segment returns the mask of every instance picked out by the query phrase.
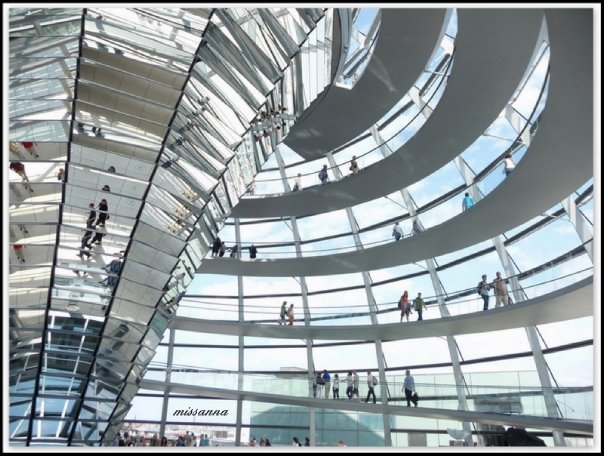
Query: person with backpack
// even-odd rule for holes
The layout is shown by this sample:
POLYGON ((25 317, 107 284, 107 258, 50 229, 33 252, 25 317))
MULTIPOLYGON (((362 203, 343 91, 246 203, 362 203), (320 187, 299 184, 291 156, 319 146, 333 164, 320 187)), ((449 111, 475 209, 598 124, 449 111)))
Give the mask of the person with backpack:
POLYGON ((408 292, 409 291, 405 290, 399 301, 398 306, 401 311, 400 320, 401 323, 403 319, 403 316, 406 316, 406 320, 409 321, 409 316, 411 312, 410 306, 409 305, 409 301, 408 292))
POLYGON ((319 171, 318 178, 320 179, 321 183, 321 185, 324 185, 329 182, 329 178, 328 174, 327 165, 324 165, 320 172, 319 171))
POLYGON ((365 403, 368 403, 369 397, 373 395, 373 403, 376 404, 376 398, 374 390, 374 387, 377 386, 378 382, 377 378, 371 374, 371 371, 367 371, 367 378, 368 392, 367 397, 365 403))
POLYGON ((483 310, 488 310, 489 302, 489 292, 491 288, 491 284, 488 283, 486 274, 484 274, 481 281, 477 284, 476 292, 482 297, 484 305, 483 306, 483 310))

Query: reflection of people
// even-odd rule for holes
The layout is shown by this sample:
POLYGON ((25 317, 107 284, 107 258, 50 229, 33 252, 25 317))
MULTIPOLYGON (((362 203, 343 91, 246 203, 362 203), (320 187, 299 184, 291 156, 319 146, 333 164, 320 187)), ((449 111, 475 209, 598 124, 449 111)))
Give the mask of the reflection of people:
POLYGON ((28 176, 27 176, 25 171, 25 167, 22 162, 16 161, 14 161, 10 163, 9 168, 16 173, 21 177, 23 182, 29 182, 28 176))
POLYGON ((92 225, 96 218, 96 213, 94 203, 89 203, 89 208, 90 210, 89 215, 86 221, 86 224, 87 228, 91 228, 94 226, 92 225))
POLYGON ((337 443, 337 447, 346 447, 346 446, 343 440, 339 440, 337 443))
POLYGON ((166 169, 172 166, 172 164, 176 163, 178 162, 180 158, 179 156, 175 156, 175 157, 168 160, 161 165, 162 167, 166 169))
POLYGON ((512 159, 511 154, 507 154, 504 159, 504 172, 506 176, 506 177, 514 170, 516 165, 512 159))
MULTIPOLYGON (((122 266, 121 259, 114 259, 108 264, 102 268, 109 273, 119 274, 121 270, 122 266)), ((113 275, 108 275, 104 280, 98 283, 103 284, 103 281, 106 280, 106 286, 116 286, 118 279, 118 277, 113 275)))
POLYGON ((88 259, 89 258, 91 257, 91 253, 83 249, 87 248, 88 250, 92 249, 91 240, 92 234, 92 230, 87 230, 84 234, 84 235, 81 241, 81 245, 79 253, 76 255, 80 257, 80 258, 84 255, 86 255, 88 259))
POLYGON ((92 243, 96 244, 101 245, 103 237, 107 234, 107 229, 103 226, 98 226, 100 227, 96 228, 96 233, 94 237, 91 242, 92 245, 92 243))
POLYGON ((465 194, 465 196, 462 202, 462 211, 464 211, 468 209, 474 205, 476 203, 467 191, 465 194))
POLYGON ((35 147, 36 143, 34 142, 21 142, 21 145, 32 155, 37 158, 39 157, 35 147))
POLYGON ((105 226, 105 221, 109 218, 107 201, 106 199, 102 199, 98 206, 99 212, 98 218, 96 223, 95 226, 98 225, 105 226))
POLYGON ((65 171, 64 168, 60 168, 56 176, 58 181, 64 182, 65 171))
POLYGON ((24 244, 20 244, 16 243, 17 244, 13 244, 13 250, 17 258, 20 262, 24 262, 26 261, 24 255, 24 248, 25 248, 24 244))
POLYGON ((20 152, 19 144, 13 141, 9 143, 9 150, 10 152, 15 154, 18 156, 20 156, 19 152, 20 152))

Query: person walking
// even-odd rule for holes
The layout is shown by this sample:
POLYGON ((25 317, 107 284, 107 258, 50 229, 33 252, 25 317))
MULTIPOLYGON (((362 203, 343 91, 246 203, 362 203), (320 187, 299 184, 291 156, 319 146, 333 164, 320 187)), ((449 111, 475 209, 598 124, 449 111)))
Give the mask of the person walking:
POLYGON ((102 199, 98 206, 99 212, 98 218, 96 224, 95 222, 95 226, 99 225, 104 226, 107 219, 109 219, 108 208, 107 200, 106 199, 102 199))
POLYGON ((415 391, 415 387, 414 378, 410 374, 410 370, 406 370, 406 375, 404 379, 403 388, 407 403, 407 407, 410 407, 410 403, 413 402, 415 407, 417 407, 417 402, 413 398, 413 394, 415 391))
POLYGON ((403 237, 403 233, 402 229, 399 224, 399 222, 395 222, 395 224, 393 227, 392 235, 395 239, 395 241, 397 241, 403 237))
POLYGON ((489 292, 491 287, 487 280, 487 274, 482 275, 482 280, 478 283, 476 291, 482 297, 483 301, 483 310, 488 310, 489 304, 489 292))
POLYGON ((351 400, 353 395, 353 376, 351 371, 349 371, 346 378, 347 385, 346 394, 349 400, 351 400))
POLYGON ((410 311, 409 300, 408 292, 409 291, 405 290, 399 301, 399 308, 401 309, 400 322, 404 321, 403 320, 403 316, 405 316, 408 323, 409 317, 411 310, 410 311))
POLYGON ((221 239, 218 237, 216 237, 213 242, 212 245, 212 251, 211 256, 214 257, 218 256, 220 248, 222 244, 222 243, 221 239))
POLYGON ((287 324, 285 319, 287 312, 287 302, 285 301, 283 301, 280 311, 280 319, 278 320, 278 324, 280 325, 284 324, 283 325, 287 324))
POLYGON ((294 305, 295 304, 291 303, 289 308, 287 312, 288 322, 288 326, 293 326, 294 320, 294 305))
POLYGON ((462 211, 464 211, 468 209, 474 205, 475 203, 474 199, 470 196, 469 192, 466 192, 464 198, 462 202, 462 211))
POLYGON ((352 174, 356 174, 359 172, 359 168, 356 159, 356 155, 353 155, 349 169, 352 173, 352 174))
POLYGON ((26 182, 29 183, 29 179, 25 171, 25 167, 22 162, 16 161, 12 161, 9 166, 9 169, 13 171, 18 174, 21 178, 22 182, 26 182))
POLYGON ((423 319, 423 311, 425 307, 425 303, 421 296, 423 294, 419 293, 418 294, 417 298, 413 301, 414 307, 418 314, 418 321, 424 320, 423 319))
POLYGON ((298 173, 297 177, 295 179, 293 189, 292 191, 297 191, 301 190, 301 173, 298 173))
POLYGON ((81 244, 79 253, 76 255, 80 257, 80 259, 84 255, 86 255, 88 259, 89 258, 91 257, 91 253, 89 251, 83 250, 86 248, 90 250, 92 249, 91 239, 92 237, 92 230, 87 230, 84 234, 82 239, 81 240, 81 244))
POLYGON ((495 308, 499 307, 500 305, 503 306, 508 304, 508 292, 506 282, 501 276, 501 272, 496 272, 496 277, 491 285, 493 289, 494 287, 496 300, 495 308))
POLYGON ((90 211, 88 217, 86 221, 86 227, 89 228, 93 228, 93 224, 96 219, 96 215, 95 207, 94 203, 89 203, 89 207, 90 211))
POLYGON ((373 401, 374 405, 376 402, 376 398, 374 390, 374 388, 377 384, 377 378, 371 374, 371 371, 367 371, 367 382, 368 390, 367 397, 365 401, 367 404, 371 395, 373 397, 373 401))
POLYGON ((504 171, 506 178, 514 170, 516 165, 512 159, 512 158, 511 154, 507 154, 504 159, 504 171))
POLYGON ((321 185, 324 185, 329 182, 329 178, 327 169, 327 165, 324 165, 322 169, 320 171, 318 175, 319 178, 321 182, 321 185))
POLYGON ((354 372, 353 370, 353 393, 352 391, 353 396, 356 396, 358 401, 360 401, 359 390, 359 377, 355 370, 354 372))
POLYGON ((96 232, 94 237, 91 242, 91 244, 96 244, 101 245, 103 237, 107 234, 107 229, 103 226, 98 226, 100 227, 96 228, 96 232))
POLYGON ((257 255, 257 249, 253 243, 249 248, 250 255, 250 259, 255 259, 257 255))

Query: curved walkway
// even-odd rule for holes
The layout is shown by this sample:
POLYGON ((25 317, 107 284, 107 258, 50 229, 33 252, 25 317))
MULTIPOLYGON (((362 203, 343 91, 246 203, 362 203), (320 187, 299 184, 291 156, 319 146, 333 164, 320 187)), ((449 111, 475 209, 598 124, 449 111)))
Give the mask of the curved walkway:
POLYGON ((366 404, 353 401, 342 400, 338 401, 281 395, 248 391, 239 391, 221 388, 214 388, 151 380, 141 380, 140 388, 150 390, 203 397, 236 400, 241 400, 315 408, 325 408, 358 412, 375 413, 387 415, 406 416, 441 419, 464 422, 471 422, 531 428, 572 432, 588 435, 593 435, 593 423, 584 421, 553 419, 533 416, 511 415, 472 411, 463 411, 448 409, 398 406, 378 404, 366 404))
POLYGON ((304 326, 303 319, 291 327, 280 326, 276 324, 278 307, 275 311, 275 323, 271 325, 233 321, 202 320, 193 318, 175 317, 170 328, 188 331, 252 337, 265 337, 281 339, 344 340, 402 340, 429 337, 436 337, 487 332, 565 321, 571 318, 579 318, 593 315, 593 278, 588 278, 557 291, 513 305, 451 317, 426 320, 419 322, 394 323, 374 325, 318 326, 304 326))
MULTIPOLYGON (((308 215, 336 210, 355 205, 389 194, 424 178, 452 160, 480 137, 506 106, 526 71, 533 53, 541 27, 543 10, 537 9, 459 9, 458 14, 458 29, 455 54, 451 75, 439 104, 424 125, 405 145, 388 157, 364 169, 358 174, 324 186, 318 186, 277 196, 244 198, 234 207, 231 216, 238 218, 254 218, 308 215)), ((331 112, 332 117, 339 119, 341 110, 331 112)), ((556 31, 564 36, 567 30, 556 31)), ((354 131, 355 136, 363 131, 354 131)))
POLYGON ((494 190, 469 210, 421 233, 397 242, 359 251, 326 256, 286 259, 245 261, 230 259, 205 259, 199 272, 233 275, 266 276, 308 276, 350 273, 390 267, 410 263, 456 251, 491 238, 520 225, 535 216, 544 212, 568 196, 593 176, 593 43, 591 11, 586 10, 549 10, 547 15, 551 47, 551 77, 548 97, 538 132, 524 157, 509 176, 494 190))
POLYGON ((431 54, 438 43, 445 16, 445 9, 395 9, 385 8, 380 11, 382 15, 380 30, 372 57, 363 75, 354 87, 350 90, 331 84, 323 98, 309 107, 301 119, 294 124, 284 143, 306 160, 312 160, 323 157, 326 153, 356 137, 359 132, 364 131, 370 127, 407 93, 422 72, 429 60, 431 54))

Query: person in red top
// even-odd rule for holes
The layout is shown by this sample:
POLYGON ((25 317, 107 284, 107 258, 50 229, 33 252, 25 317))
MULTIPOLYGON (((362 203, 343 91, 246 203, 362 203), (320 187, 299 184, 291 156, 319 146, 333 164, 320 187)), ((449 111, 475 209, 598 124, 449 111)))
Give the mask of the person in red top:
POLYGON ((405 290, 399 301, 399 307, 401 310, 400 322, 402 322, 403 316, 404 315, 406 316, 406 320, 409 321, 410 310, 409 303, 408 291, 406 290, 405 290))
POLYGON ((29 182, 29 180, 26 174, 24 165, 20 162, 18 161, 14 161, 10 163, 9 168, 15 172, 21 177, 23 182, 29 182))
POLYGON ((22 244, 20 244, 16 243, 18 244, 13 244, 13 251, 14 251, 16 255, 18 260, 22 262, 25 262, 24 253, 24 245, 22 244))
POLYGON ((21 142, 21 145, 31 154, 36 157, 40 157, 39 156, 36 151, 35 144, 37 143, 33 142, 21 142))

